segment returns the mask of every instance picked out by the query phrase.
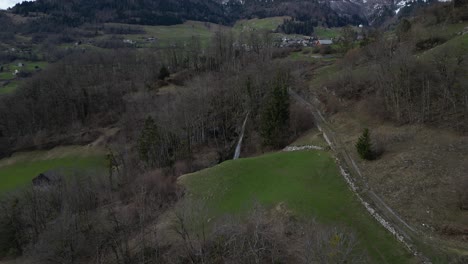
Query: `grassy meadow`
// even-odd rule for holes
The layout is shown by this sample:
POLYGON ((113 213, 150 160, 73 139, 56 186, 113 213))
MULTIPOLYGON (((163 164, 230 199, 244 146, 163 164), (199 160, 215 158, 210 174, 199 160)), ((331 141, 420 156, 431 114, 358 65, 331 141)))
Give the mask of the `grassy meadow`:
POLYGON ((412 263, 413 261, 409 253, 401 246, 397 240, 382 227, 371 217, 349 189, 339 173, 333 157, 326 151, 302 151, 298 152, 284 152, 267 154, 259 157, 228 161, 214 167, 181 177, 180 181, 188 190, 190 199, 201 199, 206 203, 211 215, 215 217, 225 214, 242 214, 248 211, 254 200, 270 208, 283 204, 297 216, 304 218, 314 218, 320 222, 346 227, 356 232, 363 246, 368 252, 374 263, 412 263))
MULTIPOLYGON (((229 29, 221 25, 206 22, 192 21, 186 21, 185 23, 176 25, 166 26, 134 26, 144 31, 144 33, 138 34, 130 34, 120 35, 125 39, 130 39, 136 41, 138 47, 149 47, 153 46, 160 47, 169 47, 174 44, 183 44, 195 37, 199 39, 202 45, 207 45, 209 41, 215 32, 229 29), (145 39, 152 37, 156 39, 154 43, 148 43, 145 39)), ((131 27, 133 25, 113 23, 109 23, 106 25, 131 27)))
POLYGON ((314 30, 314 34, 320 39, 330 39, 338 37, 341 35, 341 29, 339 28, 333 28, 319 27, 315 27, 314 30))
POLYGON ((15 91, 19 85, 22 79, 17 79, 17 77, 13 74, 16 70, 24 72, 33 73, 39 69, 43 69, 47 67, 48 63, 44 61, 16 61, 11 63, 7 64, 0 65, 3 67, 3 71, 0 74, 0 95, 5 94, 11 93, 15 91), (1 82, 4 82, 8 80, 8 84, 1 86, 1 82), (18 66, 19 62, 24 63, 24 66, 18 66))
POLYGON ((2 87, 0 87, 0 95, 4 94, 8 94, 14 92, 17 88, 19 84, 19 81, 10 81, 8 84, 2 87))
POLYGON ((277 29, 279 25, 283 24, 284 20, 290 18, 286 16, 282 16, 280 17, 273 17, 258 19, 241 20, 237 21, 235 25, 233 27, 234 30, 238 32, 254 30, 262 30, 273 31, 277 29))
POLYGON ((16 153, 11 157, 0 160, 0 194, 31 183, 31 180, 39 174, 54 169, 64 169, 65 171, 71 169, 83 169, 104 168, 105 164, 105 158, 104 151, 96 149, 90 149, 86 147, 60 147, 46 151, 37 151, 16 153))

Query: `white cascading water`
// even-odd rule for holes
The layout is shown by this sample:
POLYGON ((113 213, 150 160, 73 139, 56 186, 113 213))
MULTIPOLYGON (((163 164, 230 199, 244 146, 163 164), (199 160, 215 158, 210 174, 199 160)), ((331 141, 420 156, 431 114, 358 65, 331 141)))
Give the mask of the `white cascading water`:
POLYGON ((235 151, 233 159, 235 160, 239 158, 240 156, 241 147, 244 134, 246 124, 249 114, 248 112, 243 123, 240 136, 235 151))

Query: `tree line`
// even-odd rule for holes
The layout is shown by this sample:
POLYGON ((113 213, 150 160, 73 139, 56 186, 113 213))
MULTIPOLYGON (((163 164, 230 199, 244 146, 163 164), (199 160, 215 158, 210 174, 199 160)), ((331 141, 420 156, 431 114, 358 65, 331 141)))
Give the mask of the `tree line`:
POLYGON ((317 21, 311 20, 302 21, 293 19, 286 19, 283 24, 282 24, 278 27, 277 31, 279 31, 286 34, 291 34, 312 35, 314 31, 314 27, 318 25, 317 21))
POLYGON ((156 1, 148 0, 134 1, 126 0, 110 1, 112 0, 98 1, 87 0, 57 1, 36 0, 38 1, 26 1, 18 4, 11 9, 13 13, 25 16, 34 16, 40 12, 49 16, 40 17, 38 21, 27 23, 30 27, 38 29, 40 28, 54 32, 62 30, 66 27, 76 27, 88 23, 100 23, 113 22, 146 25, 169 25, 180 24, 188 20, 203 21, 227 25, 233 25, 238 19, 253 18, 262 18, 276 16, 287 16, 296 17, 303 21, 313 18, 324 26, 342 26, 350 23, 355 24, 365 23, 365 19, 358 16, 346 17, 338 14, 327 4, 316 1, 303 1, 292 0, 271 2, 259 1, 228 1, 223 4, 221 1, 211 0, 202 1, 190 0, 177 1, 173 0, 160 0, 156 1))

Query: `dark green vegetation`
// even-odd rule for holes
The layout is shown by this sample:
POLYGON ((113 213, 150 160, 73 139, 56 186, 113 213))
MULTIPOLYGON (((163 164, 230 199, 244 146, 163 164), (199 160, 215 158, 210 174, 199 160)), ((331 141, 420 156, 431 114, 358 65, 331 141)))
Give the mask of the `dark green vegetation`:
POLYGON ((76 26, 86 22, 116 22, 134 24, 157 25, 170 25, 179 24, 187 20, 194 20, 207 21, 219 23, 226 23, 230 21, 223 12, 223 7, 215 1, 210 0, 204 1, 185 0, 179 1, 166 0, 156 1, 145 0, 143 1, 127 1, 123 0, 113 1, 101 1, 83 0, 72 2, 55 2, 41 0, 34 2, 26 2, 17 5, 13 8, 13 12, 23 15, 27 15, 31 13, 38 13, 53 14, 52 18, 44 17, 36 27, 45 30, 58 30, 51 27, 58 26, 61 28, 69 26, 76 26))
POLYGON ((318 24, 317 22, 311 21, 303 21, 289 20, 285 20, 283 24, 278 27, 278 31, 288 34, 295 34, 308 35, 312 35, 313 32, 314 34, 314 29, 318 24))
POLYGON ((148 117, 145 121, 144 126, 138 139, 138 152, 140 159, 148 165, 152 167, 163 167, 170 166, 174 161, 173 153, 171 153, 171 149, 167 149, 171 144, 171 142, 166 142, 166 140, 170 141, 172 136, 162 134, 161 130, 155 122, 152 117, 148 117))
POLYGON ((163 80, 170 76, 170 73, 168 69, 163 65, 160 70, 158 77, 161 80, 163 80))
POLYGON ((359 138, 356 144, 356 149, 358 153, 361 158, 366 160, 370 160, 374 158, 374 154, 372 150, 372 146, 369 129, 366 128, 363 132, 363 134, 359 138))
POLYGON ((288 137, 287 132, 288 132, 289 112, 290 105, 288 91, 289 76, 286 74, 278 73, 276 79, 272 85, 274 86, 271 92, 268 96, 267 101, 261 114, 261 122, 260 133, 263 139, 263 145, 268 146, 279 147, 283 145, 285 141, 288 137))
POLYGON ((341 178, 334 160, 327 152, 319 151, 305 151, 301 152, 267 154, 259 157, 225 162, 215 167, 185 176, 180 181, 188 188, 190 195, 188 199, 201 199, 207 204, 211 214, 218 217, 227 213, 247 213, 254 200, 272 209, 283 204, 286 210, 292 210, 292 214, 298 217, 314 218, 323 223, 343 225, 357 233, 361 246, 367 249, 372 259, 371 263, 411 263, 411 257, 393 237, 371 217, 348 189, 345 181, 341 178))

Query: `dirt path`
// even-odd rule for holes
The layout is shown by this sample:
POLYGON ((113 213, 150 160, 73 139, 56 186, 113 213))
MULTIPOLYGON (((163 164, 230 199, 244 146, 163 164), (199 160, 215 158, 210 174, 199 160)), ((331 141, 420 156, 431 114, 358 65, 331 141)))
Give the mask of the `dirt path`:
POLYGON ((413 228, 395 212, 370 188, 356 163, 343 146, 338 137, 336 137, 334 132, 327 121, 318 109, 318 101, 310 102, 291 89, 290 92, 291 97, 300 102, 308 107, 314 116, 317 127, 323 134, 324 138, 328 144, 335 153, 340 169, 342 175, 348 184, 350 188, 355 194, 366 209, 378 222, 398 239, 411 252, 423 263, 431 263, 431 261, 418 250, 415 245, 421 236, 418 231, 413 228))

